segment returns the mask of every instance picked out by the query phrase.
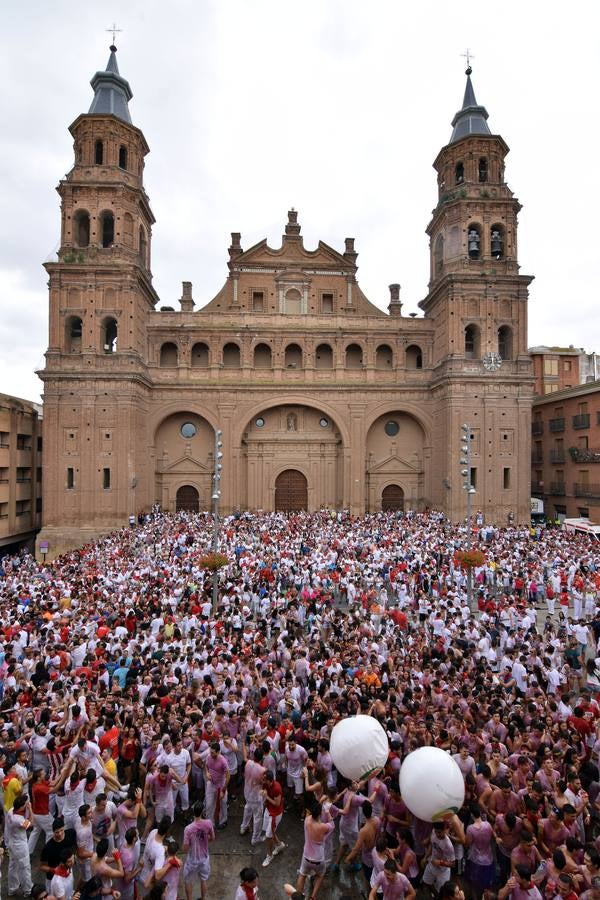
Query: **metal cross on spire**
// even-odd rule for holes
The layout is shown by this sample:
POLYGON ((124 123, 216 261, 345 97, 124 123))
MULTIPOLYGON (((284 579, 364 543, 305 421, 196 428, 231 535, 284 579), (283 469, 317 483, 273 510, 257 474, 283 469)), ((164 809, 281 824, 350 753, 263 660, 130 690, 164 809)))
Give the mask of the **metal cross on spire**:
POLYGON ((471 60, 476 57, 475 56, 470 50, 467 46, 466 51, 460 55, 466 59, 467 67, 468 70, 472 69, 471 68, 471 60))
POLYGON ((116 33, 121 33, 122 29, 118 28, 114 22, 111 28, 105 29, 108 33, 112 33, 112 43, 114 46, 116 37, 116 33))

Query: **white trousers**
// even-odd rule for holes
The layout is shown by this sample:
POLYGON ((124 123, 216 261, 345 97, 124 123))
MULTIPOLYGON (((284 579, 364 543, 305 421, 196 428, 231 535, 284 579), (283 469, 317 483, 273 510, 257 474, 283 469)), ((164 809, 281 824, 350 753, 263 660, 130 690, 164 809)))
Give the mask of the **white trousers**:
POLYGON ((248 828, 251 821, 253 826, 252 835, 252 841, 256 843, 260 837, 262 831, 263 817, 263 802, 261 798, 257 800, 247 800, 244 807, 243 816, 241 827, 244 830, 248 828))
POLYGON ((44 840, 48 841, 53 835, 52 823, 53 819, 51 815, 33 814, 32 819, 33 827, 28 839, 28 845, 30 854, 34 854, 40 834, 44 834, 44 840))
POLYGON ((9 845, 8 884, 8 895, 17 893, 26 895, 30 894, 32 887, 31 867, 29 851, 25 842, 24 847, 20 844, 16 850, 9 845))
POLYGON ((225 824, 227 820, 227 791, 223 789, 223 794, 220 800, 220 806, 218 818, 219 819, 215 820, 215 814, 217 805, 218 791, 210 780, 206 782, 205 804, 205 816, 217 825, 225 824))

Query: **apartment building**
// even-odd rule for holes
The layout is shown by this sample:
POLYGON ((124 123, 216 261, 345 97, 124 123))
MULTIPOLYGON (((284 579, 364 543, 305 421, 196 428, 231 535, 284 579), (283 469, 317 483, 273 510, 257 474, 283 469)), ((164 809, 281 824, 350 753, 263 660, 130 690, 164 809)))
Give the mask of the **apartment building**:
POLYGON ((571 345, 567 347, 536 346, 529 349, 533 364, 536 395, 545 395, 572 388, 580 384, 588 383, 600 378, 600 356, 594 352, 588 353, 582 348, 576 348, 571 345))
POLYGON ((40 526, 42 506, 42 426, 41 405, 0 393, 0 557, 22 546, 31 545, 40 526))
POLYGON ((550 518, 586 517, 600 524, 600 380, 539 396, 534 399, 532 421, 532 496, 543 499, 546 516, 550 518))

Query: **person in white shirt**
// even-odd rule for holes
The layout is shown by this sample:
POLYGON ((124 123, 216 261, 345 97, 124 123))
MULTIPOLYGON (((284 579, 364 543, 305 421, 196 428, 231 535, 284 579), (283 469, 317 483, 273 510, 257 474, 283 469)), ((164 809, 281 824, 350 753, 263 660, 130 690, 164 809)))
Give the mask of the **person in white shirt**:
POLYGON ((566 721, 569 717, 573 715, 573 709, 569 702, 569 694, 562 694, 557 710, 560 717, 561 721, 566 721))
POLYGON ((547 682, 548 684, 547 690, 549 694, 557 694, 560 685, 563 681, 562 677, 555 665, 553 663, 546 671, 547 682))
POLYGON ((77 847, 77 856, 80 868, 81 876, 86 882, 91 876, 91 861, 94 851, 94 839, 91 819, 92 807, 87 803, 83 803, 79 809, 79 821, 75 827, 77 847))
POLYGON ((589 638, 589 632, 587 626, 581 621, 575 624, 573 628, 573 633, 580 646, 582 655, 585 654, 589 638))
POLYGON ((511 677, 515 680, 517 690, 523 694, 526 692, 528 680, 527 671, 524 664, 526 658, 521 655, 514 663, 512 667, 511 677))
POLYGON ((25 794, 20 794, 15 799, 13 807, 6 815, 5 826, 5 839, 9 853, 8 878, 8 892, 9 896, 16 894, 29 895, 32 889, 31 866, 27 835, 27 830, 31 823, 31 813, 28 799, 25 794))
POLYGON ((180 781, 174 780, 172 786, 175 805, 179 796, 181 810, 184 814, 189 808, 189 791, 188 782, 191 770, 191 757, 189 751, 183 747, 181 736, 177 735, 174 739, 172 751, 160 754, 160 764, 164 761, 171 769, 180 781))
POLYGON ((306 750, 291 737, 288 739, 285 750, 285 755, 287 762, 287 785, 294 788, 295 800, 302 798, 304 790, 304 780, 303 769, 306 764, 308 757, 306 750))

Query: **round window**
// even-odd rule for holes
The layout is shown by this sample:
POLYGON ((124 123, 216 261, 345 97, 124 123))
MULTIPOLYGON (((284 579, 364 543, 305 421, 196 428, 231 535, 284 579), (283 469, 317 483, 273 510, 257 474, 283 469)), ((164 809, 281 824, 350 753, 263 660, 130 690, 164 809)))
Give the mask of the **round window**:
POLYGON ((329 424, 328 418, 322 417, 319 421, 320 426, 323 428, 327 428, 329 424))
POLYGON ((181 427, 180 432, 182 436, 187 439, 193 438, 197 432, 197 428, 193 423, 189 422, 185 422, 181 427))
POLYGON ((390 420, 385 423, 384 430, 387 435, 391 437, 397 435, 399 431, 399 425, 397 421, 393 420, 390 420))
POLYGON ((258 417, 255 421, 255 423, 256 427, 261 428, 265 425, 265 421, 263 417, 258 417))

